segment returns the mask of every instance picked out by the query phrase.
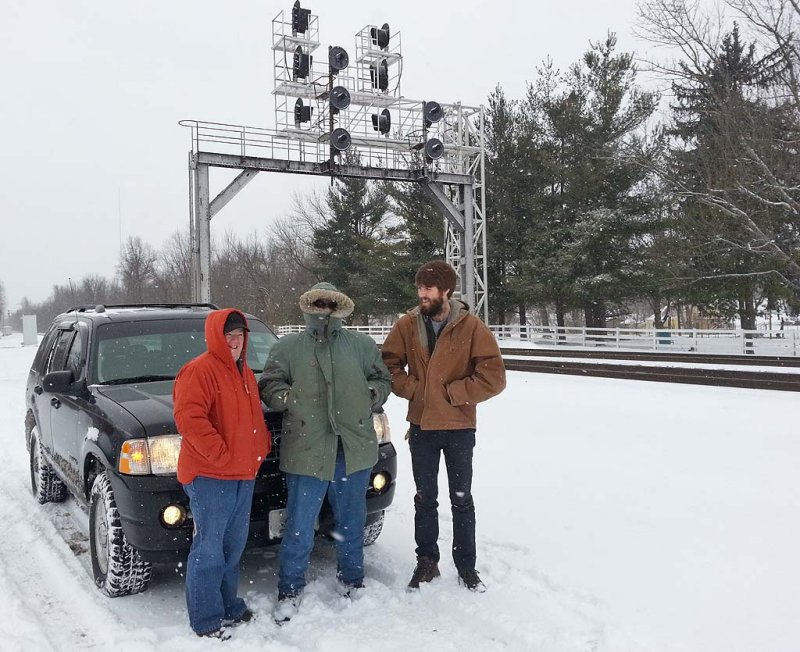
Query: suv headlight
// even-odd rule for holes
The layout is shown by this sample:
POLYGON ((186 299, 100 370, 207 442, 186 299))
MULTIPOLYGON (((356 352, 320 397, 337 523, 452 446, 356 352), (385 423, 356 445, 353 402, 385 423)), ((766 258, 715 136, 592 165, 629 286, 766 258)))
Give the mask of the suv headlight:
POLYGON ((373 423, 377 438, 378 444, 383 444, 391 442, 391 435, 389 421, 385 412, 373 413, 373 423))
POLYGON ((154 437, 128 440, 123 443, 120 454, 119 463, 119 469, 120 473, 131 475, 160 475, 175 474, 177 470, 177 464, 181 443, 181 435, 166 435, 154 437))

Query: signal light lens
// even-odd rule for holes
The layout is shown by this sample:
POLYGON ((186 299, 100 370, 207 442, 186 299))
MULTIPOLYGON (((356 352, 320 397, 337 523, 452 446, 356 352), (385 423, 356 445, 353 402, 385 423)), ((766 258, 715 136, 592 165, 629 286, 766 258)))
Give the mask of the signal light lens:
POLYGON ((331 147, 337 152, 346 151, 350 147, 352 140, 348 131, 342 128, 335 128, 330 136, 331 147))
POLYGON ((345 49, 339 46, 333 46, 329 48, 329 66, 333 71, 337 72, 346 68, 349 64, 349 56, 345 49))
POLYGON ((340 86, 334 86, 330 93, 330 104, 335 113, 348 107, 351 101, 351 95, 347 88, 340 86))
POLYGON ((423 117, 425 122, 425 126, 428 127, 432 124, 440 121, 444 116, 444 111, 439 103, 434 101, 429 101, 423 103, 423 117))
POLYGON ((426 158, 430 160, 435 160, 440 158, 444 153, 444 146, 441 140, 434 138, 430 138, 425 144, 424 149, 426 158))

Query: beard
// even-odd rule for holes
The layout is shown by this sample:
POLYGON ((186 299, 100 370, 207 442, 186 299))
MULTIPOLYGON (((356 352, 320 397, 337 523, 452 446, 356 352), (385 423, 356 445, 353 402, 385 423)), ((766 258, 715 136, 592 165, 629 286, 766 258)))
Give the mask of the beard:
POLYGON ((441 313, 445 299, 441 298, 431 299, 425 304, 421 298, 419 301, 420 312, 425 316, 434 317, 441 313))

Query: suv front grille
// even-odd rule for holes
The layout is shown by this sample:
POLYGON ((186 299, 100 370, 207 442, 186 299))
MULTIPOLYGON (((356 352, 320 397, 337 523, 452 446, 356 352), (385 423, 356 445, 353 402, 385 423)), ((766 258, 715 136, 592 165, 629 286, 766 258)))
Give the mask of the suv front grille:
POLYGON ((279 412, 269 411, 265 413, 266 422, 272 437, 272 450, 258 472, 252 506, 252 520, 267 521, 269 511, 286 508, 287 492, 285 477, 279 469, 279 457, 283 415, 279 412))

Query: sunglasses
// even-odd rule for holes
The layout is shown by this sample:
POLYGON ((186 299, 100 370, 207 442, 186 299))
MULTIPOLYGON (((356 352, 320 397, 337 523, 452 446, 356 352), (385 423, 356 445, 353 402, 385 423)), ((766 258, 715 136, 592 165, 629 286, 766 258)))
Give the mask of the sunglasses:
POLYGON ((335 310, 338 304, 334 301, 332 301, 325 299, 317 299, 311 304, 315 307, 322 309, 328 309, 335 310))

